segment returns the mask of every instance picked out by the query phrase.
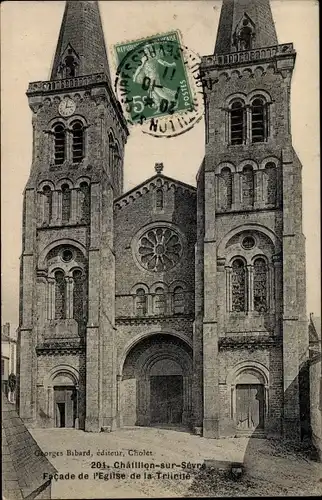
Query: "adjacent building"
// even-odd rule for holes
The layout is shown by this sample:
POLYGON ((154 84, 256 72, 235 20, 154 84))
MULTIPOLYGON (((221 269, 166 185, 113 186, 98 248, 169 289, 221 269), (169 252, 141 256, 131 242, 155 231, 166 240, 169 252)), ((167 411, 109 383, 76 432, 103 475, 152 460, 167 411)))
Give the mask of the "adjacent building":
POLYGON ((10 323, 6 322, 2 327, 1 338, 1 370, 2 390, 7 396, 9 392, 8 382, 10 373, 16 375, 17 369, 17 340, 12 335, 10 331, 10 323))
POLYGON ((321 335, 321 317, 315 317, 311 312, 309 322, 309 337, 310 359, 310 418, 312 437, 312 441, 319 455, 321 462, 322 460, 322 365, 321 358, 322 354, 321 335))
POLYGON ((165 175, 159 163, 153 176, 127 193, 123 191, 123 162, 129 130, 112 88, 98 3, 89 1, 67 2, 61 27, 50 80, 30 83, 27 93, 33 121, 33 157, 31 170, 24 194, 19 337, 19 412, 27 426, 54 427, 76 427, 95 432, 127 425, 184 425, 209 438, 246 434, 300 439, 307 419, 306 398, 301 392, 308 355, 308 338, 305 285, 305 244, 302 228, 302 166, 292 146, 290 107, 291 83, 296 54, 292 43, 279 44, 269 0, 223 0, 214 53, 202 58, 201 70, 205 93, 205 156, 200 168, 196 164, 197 186, 191 186, 165 175))

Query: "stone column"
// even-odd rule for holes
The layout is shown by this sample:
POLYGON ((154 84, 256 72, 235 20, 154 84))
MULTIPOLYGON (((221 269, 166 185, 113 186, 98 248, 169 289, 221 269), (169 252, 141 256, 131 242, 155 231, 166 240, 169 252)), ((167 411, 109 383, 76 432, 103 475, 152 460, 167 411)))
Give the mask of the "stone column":
POLYGON ((226 275, 226 291, 225 289, 226 295, 226 312, 229 313, 232 309, 232 303, 231 284, 231 278, 232 268, 231 266, 227 266, 225 267, 226 275))
POLYGON ((151 293, 150 293, 148 294, 147 295, 147 315, 152 315, 153 313, 153 297, 151 293))
POLYGON ((85 196, 83 192, 79 187, 76 191, 77 193, 76 215, 76 220, 79 221, 83 221, 83 206, 85 198, 85 196))
POLYGON ((263 192, 263 176, 264 178, 263 173, 261 170, 254 170, 254 208, 260 208, 262 207, 264 203, 263 192))
POLYGON ((123 423, 122 419, 121 404, 121 389, 122 375, 118 374, 116 378, 117 382, 117 390, 116 407, 117 425, 118 427, 122 427, 123 423))
POLYGON ((59 191, 55 191, 56 195, 56 217, 55 215, 56 222, 59 226, 62 222, 62 194, 61 190, 57 190, 59 191))
POLYGON ((232 210, 233 210, 237 209, 240 205, 241 201, 241 194, 240 177, 241 177, 239 172, 238 172, 231 174, 233 175, 232 184, 232 210))
POLYGON ((251 122, 252 118, 251 107, 252 106, 248 105, 246 107, 245 105, 246 111, 246 144, 250 144, 252 141, 252 124, 251 122))
POLYGON ((76 415, 75 416, 75 428, 78 429, 79 429, 79 400, 78 402, 79 396, 79 387, 77 384, 75 387, 75 399, 76 397, 75 411, 76 415))
POLYGON ((59 224, 61 216, 61 191, 54 190, 52 196, 53 196, 52 203, 52 221, 54 225, 55 225, 59 224))
POLYGON ((247 284, 247 302, 246 309, 250 312, 254 311, 253 289, 253 267, 252 265, 248 265, 246 266, 247 272, 246 276, 247 284))
POLYGON ((72 189, 71 192, 71 216, 70 221, 73 225, 74 224, 79 220, 78 213, 78 189, 72 189))
POLYGON ((73 317, 73 299, 74 281, 73 277, 69 276, 65 277, 66 283, 66 319, 72 319, 73 317))
POLYGON ((47 289, 48 293, 47 308, 47 316, 48 320, 53 320, 55 317, 55 279, 51 277, 50 277, 48 278, 47 279, 47 289))
POLYGON ((54 396, 54 387, 50 385, 47 388, 47 413, 50 419, 49 422, 49 427, 55 427, 55 415, 54 396))

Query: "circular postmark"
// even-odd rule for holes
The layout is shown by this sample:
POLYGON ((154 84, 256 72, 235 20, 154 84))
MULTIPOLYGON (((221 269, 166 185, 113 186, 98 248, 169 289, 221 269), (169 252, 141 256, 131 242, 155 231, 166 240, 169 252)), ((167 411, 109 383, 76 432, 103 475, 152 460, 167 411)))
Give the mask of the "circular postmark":
POLYGON ((170 33, 155 36, 134 42, 120 44, 115 47, 118 67, 116 72, 115 87, 116 94, 126 116, 128 123, 132 125, 140 125, 144 133, 157 137, 172 137, 183 134, 192 128, 204 115, 203 89, 199 69, 201 60, 200 56, 189 49, 181 43, 179 33, 175 31, 170 33))

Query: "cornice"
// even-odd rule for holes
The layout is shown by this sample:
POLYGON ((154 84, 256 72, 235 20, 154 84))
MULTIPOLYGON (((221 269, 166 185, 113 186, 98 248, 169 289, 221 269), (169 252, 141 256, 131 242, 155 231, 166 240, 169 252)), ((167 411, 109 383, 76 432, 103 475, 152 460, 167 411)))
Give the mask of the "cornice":
POLYGON ((218 343, 220 350, 235 350, 246 349, 251 351, 261 349, 266 349, 271 347, 280 346, 282 345, 282 341, 281 337, 272 336, 270 335, 260 334, 258 335, 251 335, 247 336, 243 335, 237 335, 226 337, 219 338, 218 343))
POLYGON ((185 323, 183 322, 193 323, 194 319, 194 315, 189 315, 181 316, 166 316, 144 317, 120 317, 115 320, 116 324, 119 325, 125 324, 126 325, 157 325, 161 323, 172 324, 170 323, 180 322, 185 323))
POLYGON ((77 355, 85 352, 85 346, 83 342, 79 339, 75 340, 68 340, 59 342, 55 341, 45 342, 36 346, 36 352, 38 356, 43 355, 77 355))
POLYGON ((235 52, 223 54, 206 55, 202 57, 202 61, 201 63, 202 69, 208 69, 215 68, 217 69, 226 67, 239 66, 267 62, 278 59, 284 59, 290 57, 295 57, 296 53, 292 43, 288 43, 284 44, 281 44, 269 47, 256 48, 246 51, 235 52))

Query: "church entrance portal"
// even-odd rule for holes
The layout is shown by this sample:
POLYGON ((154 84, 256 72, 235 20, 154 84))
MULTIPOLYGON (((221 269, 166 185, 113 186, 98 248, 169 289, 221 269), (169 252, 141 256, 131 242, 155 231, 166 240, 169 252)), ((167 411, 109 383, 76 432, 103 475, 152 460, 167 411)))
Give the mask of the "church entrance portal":
POLYGON ((178 424, 182 424, 183 400, 183 377, 179 375, 161 375, 159 376, 154 376, 150 377, 150 402, 151 424, 159 423, 178 424))
POLYGON ((74 387, 68 386, 55 386, 54 389, 54 397, 55 419, 55 427, 64 428, 64 427, 71 428, 75 427, 76 411, 76 392, 74 387))
POLYGON ((238 384, 236 387, 236 412, 237 428, 240 430, 258 430, 263 429, 264 425, 264 386, 261 384, 238 384))
POLYGON ((191 349, 184 341, 171 335, 158 334, 143 340, 134 346, 128 354, 124 363, 122 376, 119 391, 119 426, 135 426, 180 425, 189 426, 191 417, 191 385, 192 363, 191 349))

